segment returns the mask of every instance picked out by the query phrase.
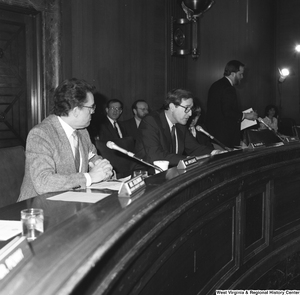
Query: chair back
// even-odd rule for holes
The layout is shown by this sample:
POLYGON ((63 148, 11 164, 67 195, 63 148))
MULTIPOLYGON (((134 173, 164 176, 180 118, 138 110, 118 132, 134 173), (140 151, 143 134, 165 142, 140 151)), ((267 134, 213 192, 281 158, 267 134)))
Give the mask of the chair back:
MULTIPOLYGON (((125 177, 131 175, 134 168, 137 164, 137 161, 126 155, 118 151, 111 149, 106 146, 107 140, 95 140, 95 144, 98 151, 101 156, 106 159, 110 161, 110 162, 117 174, 117 178, 125 177)), ((115 144, 124 149, 131 152, 134 152, 134 148, 135 142, 133 137, 126 137, 118 139, 113 141, 115 144)))
POLYGON ((16 203, 19 196, 25 170, 25 152, 23 146, 17 146, 13 147, 5 148, 0 148, 0 208, 10 204, 16 203))
POLYGON ((278 123, 278 132, 284 135, 290 136, 294 136, 294 130, 293 130, 295 125, 296 125, 294 120, 290 118, 279 118, 278 123))
POLYGON ((300 139, 300 126, 293 126, 294 135, 299 139, 300 139))

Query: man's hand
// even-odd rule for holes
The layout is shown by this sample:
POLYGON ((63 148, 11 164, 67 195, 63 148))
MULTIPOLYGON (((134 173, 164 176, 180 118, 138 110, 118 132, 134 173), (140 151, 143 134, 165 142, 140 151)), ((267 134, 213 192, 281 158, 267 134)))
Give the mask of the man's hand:
POLYGON ((89 173, 91 177, 92 183, 94 183, 109 179, 113 176, 113 168, 109 161, 105 159, 98 159, 94 164, 90 162, 89 164, 90 168, 90 169, 89 173))
POLYGON ((248 113, 244 113, 244 119, 252 120, 256 120, 258 118, 258 114, 256 112, 252 111, 248 113))

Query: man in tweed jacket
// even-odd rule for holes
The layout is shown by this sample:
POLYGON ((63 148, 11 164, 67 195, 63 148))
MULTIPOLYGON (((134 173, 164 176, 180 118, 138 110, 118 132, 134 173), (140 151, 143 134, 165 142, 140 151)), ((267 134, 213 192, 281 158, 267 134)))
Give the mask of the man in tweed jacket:
POLYGON ((18 202, 19 201, 49 192, 56 192, 79 188, 85 188, 91 184, 97 182, 111 178, 113 174, 113 169, 108 160, 104 159, 97 155, 97 151, 94 145, 92 144, 88 133, 86 127, 90 124, 91 116, 95 109, 93 92, 95 88, 83 80, 73 79, 63 81, 56 89, 54 93, 54 104, 53 113, 30 131, 27 138, 26 147, 26 158, 25 173, 18 202), (75 152, 71 137, 75 129, 79 138, 80 164, 79 171, 76 171, 74 156, 75 152))

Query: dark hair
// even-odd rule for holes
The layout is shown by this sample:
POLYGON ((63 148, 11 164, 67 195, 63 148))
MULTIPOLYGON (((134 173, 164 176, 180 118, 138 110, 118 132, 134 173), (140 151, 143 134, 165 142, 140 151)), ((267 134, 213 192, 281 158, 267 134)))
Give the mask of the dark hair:
POLYGON ((137 109, 137 104, 141 102, 146 103, 148 106, 148 103, 144 100, 138 100, 134 101, 134 103, 132 105, 132 111, 135 109, 137 109))
POLYGON ((278 109, 275 105, 271 104, 269 106, 268 104, 265 108, 265 116, 268 116, 268 112, 273 108, 275 110, 275 114, 274 117, 277 117, 278 115, 278 109))
POLYGON ((174 89, 170 91, 169 91, 164 101, 163 108, 166 110, 170 109, 169 108, 169 104, 172 103, 175 105, 180 105, 182 101, 182 100, 186 100, 190 98, 194 99, 193 98, 193 96, 191 92, 187 90, 181 89, 174 89))
POLYGON ((95 93, 95 87, 86 82, 86 81, 74 78, 70 78, 72 79, 67 79, 62 82, 55 90, 53 100, 54 98, 54 104, 53 108, 52 113, 58 116, 68 116, 70 110, 76 107, 82 107, 87 100, 87 92, 95 93))
POLYGON ((234 72, 236 73, 237 72, 240 70, 240 67, 244 67, 245 65, 239 61, 235 60, 231 60, 233 61, 230 61, 226 64, 224 72, 224 76, 230 76, 231 73, 234 72))
POLYGON ((106 108, 109 108, 110 106, 110 104, 115 103, 120 103, 122 110, 123 108, 123 104, 120 100, 116 99, 110 99, 106 104, 106 108))

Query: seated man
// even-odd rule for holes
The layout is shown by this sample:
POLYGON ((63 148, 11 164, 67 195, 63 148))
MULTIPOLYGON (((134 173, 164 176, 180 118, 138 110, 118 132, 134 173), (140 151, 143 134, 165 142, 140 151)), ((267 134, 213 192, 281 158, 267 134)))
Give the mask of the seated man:
POLYGON ((192 114, 193 104, 193 97, 190 92, 182 89, 175 89, 168 93, 164 103, 164 110, 158 112, 154 112, 145 117, 140 124, 139 129, 140 135, 136 145, 136 156, 148 162, 152 163, 157 160, 165 160, 169 161, 169 167, 176 166, 180 160, 185 159, 187 155, 190 156, 199 156, 211 153, 213 149, 199 144, 185 125, 192 114))
POLYGON ((107 102, 107 104, 105 110, 106 111, 106 115, 101 121, 98 134, 98 139, 102 141, 109 141, 125 137, 126 135, 122 125, 121 124, 118 120, 120 117, 122 113, 123 109, 123 104, 120 100, 116 99, 112 99, 107 102))
POLYGON ((137 140, 138 136, 138 128, 141 121, 149 112, 149 108, 147 103, 143 100, 137 100, 133 103, 132 108, 132 110, 134 117, 122 122, 122 124, 124 128, 127 135, 133 137, 135 141, 137 140))
POLYGON ((57 88, 54 93, 54 104, 53 113, 32 129, 28 134, 26 146, 26 156, 25 173, 18 202, 45 193, 62 191, 79 188, 84 188, 93 183, 108 179, 112 177, 113 173, 112 167, 108 161, 97 155, 96 149, 92 143, 86 128, 90 123, 91 117, 95 109, 93 92, 95 88, 83 80, 72 79, 63 81, 57 88))

